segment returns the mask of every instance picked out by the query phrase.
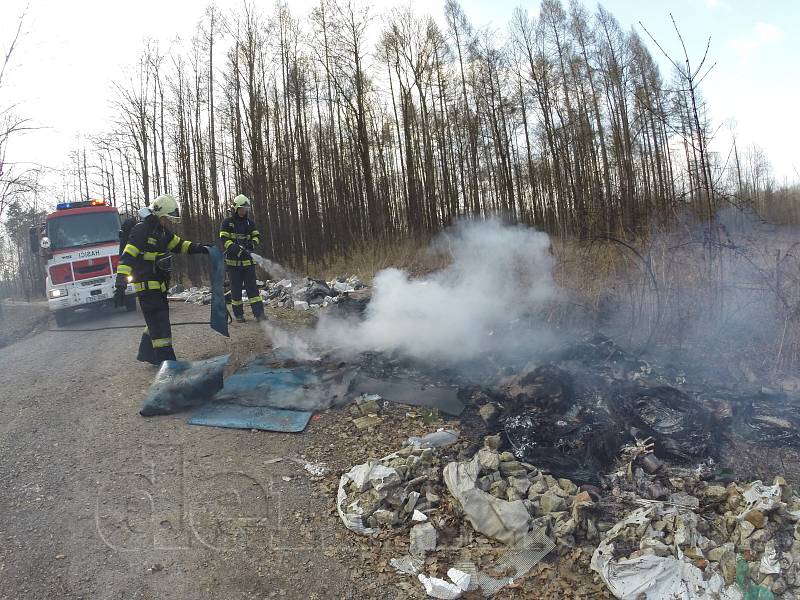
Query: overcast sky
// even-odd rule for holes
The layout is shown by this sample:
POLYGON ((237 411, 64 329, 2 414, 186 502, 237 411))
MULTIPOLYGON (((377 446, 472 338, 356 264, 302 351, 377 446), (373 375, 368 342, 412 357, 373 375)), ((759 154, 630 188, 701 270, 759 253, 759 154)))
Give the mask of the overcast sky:
MULTIPOLYGON (((0 106, 11 100, 18 102, 18 113, 43 128, 28 134, 11 146, 9 159, 57 168, 63 165, 69 151, 75 148, 80 136, 105 131, 110 114, 111 81, 118 79, 136 59, 145 38, 157 39, 165 50, 177 37, 190 38, 208 3, 197 0, 0 0, 0 47, 5 52, 20 14, 29 5, 23 33, 5 86, 0 91, 0 106)), ((693 56, 702 55, 707 39, 711 35, 710 58, 718 64, 701 86, 715 123, 721 127, 713 149, 726 156, 730 148, 730 131, 733 126, 740 148, 755 142, 765 150, 779 183, 800 181, 800 119, 796 111, 800 100, 800 37, 796 34, 800 21, 800 0, 608 0, 601 3, 615 15, 624 28, 635 27, 646 38, 638 24, 640 20, 670 53, 679 51, 668 13, 673 12, 693 56)), ((462 5, 473 24, 504 30, 516 5, 535 13, 539 2, 512 0, 462 0, 462 5)), ((411 0, 417 13, 428 12, 441 21, 444 0, 411 0)), ((289 4, 293 13, 301 16, 315 0, 292 0, 289 4)), ((398 3, 387 0, 371 1, 377 15, 398 3)), ((224 10, 242 6, 242 0, 217 0, 217 5, 224 10)), ((651 50, 662 65, 665 77, 669 76, 667 64, 648 40, 651 50)), ((266 11, 271 11, 272 2, 256 2, 266 11)), ((596 4, 585 2, 592 10, 596 4)))

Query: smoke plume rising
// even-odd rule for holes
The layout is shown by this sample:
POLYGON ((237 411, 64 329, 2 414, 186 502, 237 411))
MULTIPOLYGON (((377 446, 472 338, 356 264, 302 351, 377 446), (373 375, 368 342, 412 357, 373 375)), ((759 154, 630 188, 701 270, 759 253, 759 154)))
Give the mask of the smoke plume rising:
POLYGON ((453 363, 473 359, 485 352, 531 352, 542 348, 549 336, 536 320, 536 311, 557 294, 553 280, 549 238, 546 234, 520 226, 507 226, 496 220, 463 222, 441 234, 434 244, 434 250, 447 252, 452 260, 447 268, 418 279, 411 278, 407 272, 392 268, 379 272, 373 281, 374 293, 363 321, 345 324, 339 320, 326 317, 321 320, 318 332, 321 343, 355 351, 397 351, 412 358, 453 363))

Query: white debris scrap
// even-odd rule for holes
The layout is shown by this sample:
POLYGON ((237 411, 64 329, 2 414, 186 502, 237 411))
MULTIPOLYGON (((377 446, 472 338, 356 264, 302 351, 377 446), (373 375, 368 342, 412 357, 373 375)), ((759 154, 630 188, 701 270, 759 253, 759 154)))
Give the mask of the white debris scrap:
POLYGON ((471 583, 471 575, 455 568, 451 568, 447 570, 447 575, 450 580, 463 591, 469 591, 471 583))
POLYGON ((461 597, 462 593, 462 589, 458 586, 436 577, 428 577, 422 574, 418 574, 418 579, 424 586, 426 594, 430 597, 445 600, 455 600, 461 597))

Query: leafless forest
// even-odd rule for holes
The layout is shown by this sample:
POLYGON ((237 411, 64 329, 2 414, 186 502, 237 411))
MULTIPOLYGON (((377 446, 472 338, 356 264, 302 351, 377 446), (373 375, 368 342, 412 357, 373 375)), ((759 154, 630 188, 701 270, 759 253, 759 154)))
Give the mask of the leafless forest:
MULTIPOLYGON (((448 0, 444 15, 430 15, 403 8, 381 15, 346 0, 322 0, 307 19, 299 20, 285 4, 267 12, 251 4, 232 14, 210 7, 192 37, 164 47, 147 42, 136 63, 113 82, 115 124, 75 150, 61 180, 64 199, 106 197, 128 214, 165 191, 183 201, 183 232, 191 239, 212 241, 235 193, 250 195, 269 257, 298 266, 319 265, 370 249, 423 242, 461 216, 497 216, 548 231, 560 243, 610 241, 641 249, 643 282, 651 287, 659 285, 650 255, 643 254, 655 231, 668 231, 689 218, 701 224, 705 279, 722 280, 720 254, 731 246, 716 217, 721 209, 743 210, 782 225, 800 222, 796 188, 775 186, 767 160, 759 149, 715 144, 716 125, 707 118, 701 83, 713 65, 713 48, 698 47, 667 57, 642 24, 627 30, 602 6, 593 11, 577 1, 543 0, 538 17, 517 9, 507 27, 490 29, 471 22, 456 0, 448 0), (661 72, 657 63, 671 64, 670 72, 661 72)), ((6 198, 5 279, 26 292, 38 288, 36 265, 24 257, 28 225, 37 219, 37 207, 19 194, 6 198)), ((195 263, 187 275, 195 282, 203 277, 195 263)))

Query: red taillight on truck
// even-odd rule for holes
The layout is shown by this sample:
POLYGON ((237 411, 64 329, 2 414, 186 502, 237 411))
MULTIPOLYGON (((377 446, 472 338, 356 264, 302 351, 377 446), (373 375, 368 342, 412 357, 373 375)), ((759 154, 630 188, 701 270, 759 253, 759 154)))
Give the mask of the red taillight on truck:
POLYGON ((57 265, 51 266, 49 270, 51 280, 54 285, 62 284, 73 280, 70 262, 57 265))

